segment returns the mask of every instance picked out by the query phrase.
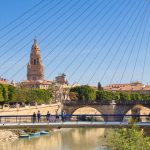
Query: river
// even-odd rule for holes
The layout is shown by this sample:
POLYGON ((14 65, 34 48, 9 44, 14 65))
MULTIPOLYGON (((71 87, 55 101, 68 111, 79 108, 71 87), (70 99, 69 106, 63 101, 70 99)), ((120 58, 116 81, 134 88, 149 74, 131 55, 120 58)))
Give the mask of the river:
POLYGON ((19 139, 15 141, 11 142, 4 142, 0 143, 0 150, 107 150, 107 148, 103 145, 107 145, 105 144, 105 140, 103 137, 105 130, 106 129, 87 128, 83 128, 79 129, 63 129, 56 131, 52 132, 51 131, 49 135, 39 136, 41 137, 35 137, 28 139, 19 139))

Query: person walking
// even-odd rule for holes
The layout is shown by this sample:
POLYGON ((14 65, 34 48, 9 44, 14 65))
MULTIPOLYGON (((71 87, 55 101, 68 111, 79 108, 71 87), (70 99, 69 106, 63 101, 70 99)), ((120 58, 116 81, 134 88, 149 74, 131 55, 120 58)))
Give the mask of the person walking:
POLYGON ((61 114, 62 120, 63 121, 65 121, 66 117, 66 112, 63 110, 61 114))
POLYGON ((59 117, 58 110, 56 110, 56 113, 55 118, 56 116, 55 122, 59 122, 59 117))
POLYGON ((36 113, 34 112, 32 116, 32 120, 34 124, 36 121, 36 113))
POLYGON ((41 122, 41 114, 39 110, 38 111, 37 115, 38 123, 41 122))
POLYGON ((50 121, 50 116, 51 116, 48 110, 46 117, 48 124, 50 121))

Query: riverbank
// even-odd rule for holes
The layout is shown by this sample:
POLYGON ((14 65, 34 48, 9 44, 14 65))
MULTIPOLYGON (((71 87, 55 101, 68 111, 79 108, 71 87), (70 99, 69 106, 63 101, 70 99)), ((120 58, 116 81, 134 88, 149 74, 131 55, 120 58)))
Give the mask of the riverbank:
MULTIPOLYGON (((13 129, 15 130, 10 129, 12 130, 0 130, 0 142, 14 141, 18 139, 19 139, 19 135, 24 134, 29 132, 27 130, 27 132, 23 130, 13 129)), ((48 132, 54 132, 62 130, 60 129, 53 129, 48 132)))
POLYGON ((19 138, 19 134, 24 131, 20 130, 14 129, 16 130, 0 130, 0 142, 7 141, 13 141, 19 138))

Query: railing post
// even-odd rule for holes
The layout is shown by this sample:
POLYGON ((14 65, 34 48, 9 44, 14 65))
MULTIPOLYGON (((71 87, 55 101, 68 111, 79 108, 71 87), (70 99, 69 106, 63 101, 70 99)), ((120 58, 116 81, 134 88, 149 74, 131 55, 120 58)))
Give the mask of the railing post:
POLYGON ((20 115, 19 124, 21 123, 21 117, 20 115))

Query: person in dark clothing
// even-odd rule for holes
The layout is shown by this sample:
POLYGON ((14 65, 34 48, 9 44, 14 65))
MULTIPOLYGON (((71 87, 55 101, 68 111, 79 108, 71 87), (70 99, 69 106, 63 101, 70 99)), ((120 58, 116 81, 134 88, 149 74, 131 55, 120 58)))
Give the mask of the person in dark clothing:
POLYGON ((48 110, 46 117, 48 123, 49 121, 50 123, 50 114, 48 110))
POLYGON ((59 122, 59 117, 58 110, 56 110, 56 113, 55 118, 56 116, 55 122, 59 122))
POLYGON ((36 113, 34 112, 32 116, 32 120, 34 124, 36 121, 36 113))
POLYGON ((39 110, 38 111, 37 115, 38 123, 41 122, 41 114, 39 110))
POLYGON ((63 121, 65 121, 66 117, 66 112, 63 110, 61 114, 62 120, 63 121))

